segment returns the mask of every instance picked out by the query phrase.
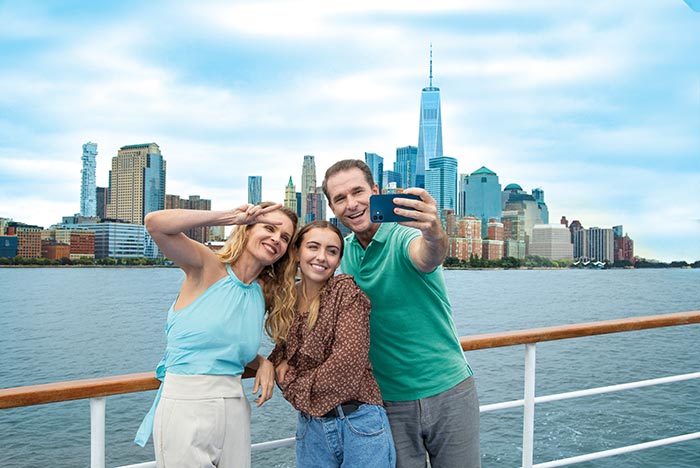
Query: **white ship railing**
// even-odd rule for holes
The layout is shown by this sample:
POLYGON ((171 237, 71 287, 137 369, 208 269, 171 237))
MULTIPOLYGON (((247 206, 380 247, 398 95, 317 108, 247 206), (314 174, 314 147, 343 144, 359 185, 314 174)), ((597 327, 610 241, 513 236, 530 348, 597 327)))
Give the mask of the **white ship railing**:
MULTIPOLYGON (((516 400, 480 406, 481 413, 523 406, 523 443, 522 468, 548 468, 564 466, 670 444, 700 439, 700 432, 694 432, 622 447, 537 464, 533 464, 534 446, 534 423, 535 405, 551 402, 677 382, 700 378, 700 372, 695 372, 640 381, 542 396, 535 396, 536 343, 589 336, 692 324, 700 324, 700 311, 685 312, 605 321, 462 337, 460 341, 464 351, 525 344, 524 398, 516 400)), ((159 382, 151 372, 94 379, 82 380, 4 389, 0 389, 0 409, 89 398, 91 419, 91 468, 105 468, 105 416, 107 396, 158 389, 159 382)), ((252 445, 252 451, 258 451, 293 445, 295 438, 291 437, 252 445)), ((155 468, 155 461, 124 466, 119 468, 155 468)), ((252 377, 252 372, 245 372, 244 377, 252 377)))

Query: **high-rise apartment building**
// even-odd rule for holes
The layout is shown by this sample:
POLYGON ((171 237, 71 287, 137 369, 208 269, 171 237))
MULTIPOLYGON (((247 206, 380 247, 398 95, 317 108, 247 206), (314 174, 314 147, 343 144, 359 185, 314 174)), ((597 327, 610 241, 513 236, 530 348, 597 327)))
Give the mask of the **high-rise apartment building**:
MULTIPOLYGON (((180 195, 167 194, 165 198, 165 209, 177 209, 198 210, 211 211, 211 200, 202 198, 198 195, 192 195, 186 199, 179 196, 180 195)), ((184 231, 184 234, 188 237, 196 241, 204 244, 210 241, 210 228, 201 226, 184 231)))
POLYGON ((434 158, 443 156, 441 116, 440 95, 440 89, 433 86, 432 59, 432 46, 431 44, 430 57, 430 65, 429 86, 422 89, 421 98, 419 129, 419 136, 417 156, 417 180, 421 180, 426 171, 430 169, 430 161, 434 158))
POLYGON ((95 217, 102 219, 106 218, 106 212, 108 193, 108 189, 105 187, 96 187, 96 212, 95 217))
POLYGON ((153 211, 164 209, 165 203, 166 164, 156 143, 122 146, 118 152, 117 156, 112 158, 112 168, 109 175, 109 181, 107 209, 107 218, 120 220, 142 226, 145 215, 153 211))
POLYGON ((634 265, 636 260, 634 256, 634 244, 632 239, 627 235, 616 237, 614 239, 615 248, 614 253, 614 261, 627 261, 634 265))
POLYGON ((248 176, 248 203, 255 205, 260 204, 262 200, 262 176, 248 176))
POLYGON ((80 207, 80 215, 84 217, 92 217, 96 216, 97 209, 96 190, 96 167, 97 143, 89 142, 82 145, 83 152, 82 155, 81 184, 80 207))
POLYGON ((394 165, 394 171, 399 174, 401 183, 398 187, 403 188, 416 187, 417 185, 416 179, 417 163, 417 158, 418 148, 414 146, 405 146, 396 149, 396 159, 394 165))
POLYGON ((483 166, 471 174, 461 179, 460 188, 462 191, 459 198, 464 204, 462 211, 464 216, 473 216, 482 220, 482 237, 487 238, 487 227, 490 219, 494 219, 497 221, 501 219, 501 186, 497 174, 483 166))
POLYGON ((369 167, 372 173, 374 182, 377 186, 380 194, 382 193, 383 183, 384 163, 383 165, 384 158, 375 153, 371 153, 365 152, 365 162, 369 167))
POLYGON ((587 255, 588 259, 595 260, 602 262, 614 262, 614 237, 613 230, 609 228, 590 227, 592 228, 587 229, 587 255))
POLYGON ((574 259, 586 258, 587 254, 586 252, 587 240, 587 232, 579 220, 573 220, 569 226, 570 238, 573 245, 573 255, 574 259))
POLYGON ((504 248, 504 256, 516 258, 524 258, 526 255, 526 236, 524 224, 524 214, 514 210, 502 211, 501 219, 503 226, 504 248))
POLYGON ((307 217, 307 213, 313 213, 313 207, 308 206, 314 203, 314 196, 316 189, 316 176, 315 159, 313 155, 305 155, 304 158, 302 170, 301 197, 300 224, 304 224, 308 222, 307 217))
POLYGON ((447 256, 454 257, 464 261, 469 261, 472 256, 481 258, 483 249, 483 242, 481 236, 481 220, 474 217, 466 217, 457 220, 456 235, 448 238, 448 251, 447 256))
POLYGON ((292 181, 292 177, 290 176, 288 183, 285 187, 285 193, 283 206, 287 207, 296 213, 297 211, 297 203, 296 188, 292 181))
POLYGON ((425 190, 436 200, 438 213, 448 210, 456 211, 457 197, 457 158, 443 156, 430 159, 430 169, 427 170, 425 178, 425 190))

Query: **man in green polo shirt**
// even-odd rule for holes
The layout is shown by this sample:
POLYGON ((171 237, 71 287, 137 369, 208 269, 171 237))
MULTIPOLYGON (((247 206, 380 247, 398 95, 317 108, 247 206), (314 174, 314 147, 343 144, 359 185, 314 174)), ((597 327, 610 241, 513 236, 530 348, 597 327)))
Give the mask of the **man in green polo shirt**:
POLYGON ((351 274, 373 303, 370 319, 370 358, 384 401, 396 447, 398 468, 426 467, 426 453, 432 468, 480 467, 478 398, 471 369, 466 361, 457 337, 441 268, 447 251, 447 237, 439 220, 435 200, 424 189, 410 188, 404 192, 419 196, 420 200, 396 199, 394 213, 414 220, 400 223, 371 223, 368 198, 378 192, 369 167, 360 160, 347 159, 337 162, 327 170, 323 183, 323 190, 336 217, 353 232, 345 241, 345 251, 341 265, 342 272, 351 274))

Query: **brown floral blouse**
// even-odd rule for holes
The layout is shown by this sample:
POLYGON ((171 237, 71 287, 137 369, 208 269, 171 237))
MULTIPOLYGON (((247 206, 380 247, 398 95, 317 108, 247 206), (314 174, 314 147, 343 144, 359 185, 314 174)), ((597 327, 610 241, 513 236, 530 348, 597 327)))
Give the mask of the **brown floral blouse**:
POLYGON ((284 397, 297 409, 316 417, 320 417, 339 404, 352 399, 381 406, 382 400, 379 388, 372 374, 372 368, 368 357, 369 347, 369 315, 371 308, 370 301, 356 284, 352 276, 344 274, 332 277, 321 294, 319 313, 315 326, 308 331, 307 322, 308 312, 298 313, 290 327, 286 342, 275 347, 268 358, 276 367, 285 358, 290 366, 284 380, 280 384, 284 397))

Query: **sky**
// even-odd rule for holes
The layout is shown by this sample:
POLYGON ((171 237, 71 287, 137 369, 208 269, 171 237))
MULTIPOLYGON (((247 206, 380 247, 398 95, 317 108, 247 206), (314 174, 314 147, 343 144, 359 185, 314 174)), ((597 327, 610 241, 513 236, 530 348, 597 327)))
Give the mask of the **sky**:
POLYGON ((433 48, 433 84, 441 89, 444 155, 458 158, 458 172, 468 174, 484 166, 497 173, 502 187, 515 182, 524 189, 543 188, 552 224, 564 216, 588 227, 621 225, 635 243, 635 255, 665 261, 700 260, 700 0, 638 1, 475 0, 391 1, 123 1, 117 2, 0 0, 0 217, 47 227, 79 211, 82 143, 97 142, 97 186, 107 186, 111 160, 122 145, 157 142, 167 163, 167 193, 212 199, 212 209, 225 210, 247 202, 247 176, 262 175, 263 198, 281 202, 290 176, 300 191, 303 155, 314 155, 319 186, 326 169, 340 158, 364 158, 365 151, 383 155, 385 169, 392 169, 397 146, 417 145, 421 88, 428 86, 430 43, 433 48))

